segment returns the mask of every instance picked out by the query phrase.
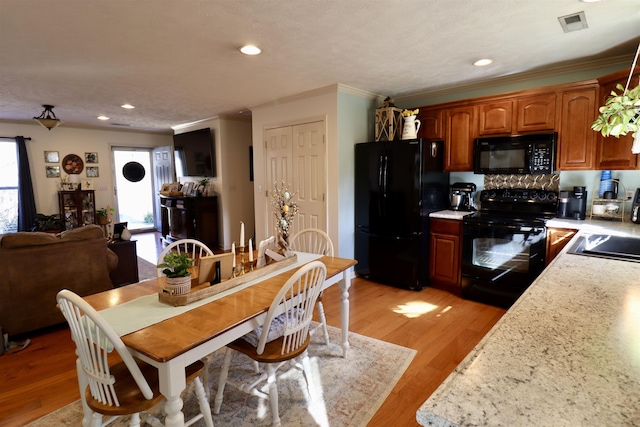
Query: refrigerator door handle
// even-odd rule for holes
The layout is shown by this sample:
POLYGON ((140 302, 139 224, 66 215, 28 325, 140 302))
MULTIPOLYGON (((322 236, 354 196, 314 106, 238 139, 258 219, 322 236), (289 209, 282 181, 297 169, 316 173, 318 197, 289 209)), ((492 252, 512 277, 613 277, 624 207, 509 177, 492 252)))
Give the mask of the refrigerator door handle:
POLYGON ((384 197, 387 197, 387 184, 388 164, 388 156, 385 155, 384 158, 384 164, 383 181, 384 191, 383 189, 384 195, 384 197))
POLYGON ((377 195, 378 201, 377 205, 378 211, 378 216, 381 217, 383 216, 383 200, 384 196, 383 177, 383 155, 379 155, 378 174, 378 188, 377 195))

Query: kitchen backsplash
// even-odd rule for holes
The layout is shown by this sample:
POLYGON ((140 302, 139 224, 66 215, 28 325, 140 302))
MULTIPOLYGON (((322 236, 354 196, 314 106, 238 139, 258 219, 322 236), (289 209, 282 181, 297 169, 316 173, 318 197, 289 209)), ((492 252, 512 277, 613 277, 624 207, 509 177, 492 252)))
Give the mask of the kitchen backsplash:
POLYGON ((487 190, 502 188, 535 189, 540 189, 554 191, 559 191, 560 180, 560 176, 556 174, 538 174, 534 175, 510 174, 488 174, 484 176, 484 189, 487 190))

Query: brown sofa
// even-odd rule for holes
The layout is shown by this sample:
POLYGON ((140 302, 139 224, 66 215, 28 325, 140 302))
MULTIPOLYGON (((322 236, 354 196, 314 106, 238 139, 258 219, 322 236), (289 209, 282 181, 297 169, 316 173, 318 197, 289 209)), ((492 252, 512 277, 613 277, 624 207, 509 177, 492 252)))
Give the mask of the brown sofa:
POLYGON ((5 332, 12 336, 64 322, 64 318, 56 306, 56 294, 63 288, 69 289, 83 296, 114 288, 108 273, 117 267, 118 261, 117 255, 107 248, 107 241, 98 225, 90 225, 54 235, 42 232, 19 232, 0 236, 0 324, 5 332))

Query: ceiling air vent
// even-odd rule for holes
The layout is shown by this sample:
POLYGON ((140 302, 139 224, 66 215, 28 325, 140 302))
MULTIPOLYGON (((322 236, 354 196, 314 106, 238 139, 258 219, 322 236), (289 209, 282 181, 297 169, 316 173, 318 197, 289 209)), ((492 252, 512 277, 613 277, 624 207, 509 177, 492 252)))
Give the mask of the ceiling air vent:
POLYGON ((112 126, 128 127, 132 126, 130 124, 116 123, 111 123, 112 126))
POLYGON ((558 19, 565 33, 576 31, 588 28, 585 15, 583 11, 577 13, 560 17, 558 19))

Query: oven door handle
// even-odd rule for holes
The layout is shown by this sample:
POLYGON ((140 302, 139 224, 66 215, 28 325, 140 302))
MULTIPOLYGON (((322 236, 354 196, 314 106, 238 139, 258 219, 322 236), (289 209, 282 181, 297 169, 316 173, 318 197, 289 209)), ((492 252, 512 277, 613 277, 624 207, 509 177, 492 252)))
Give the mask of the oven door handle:
POLYGON ((524 233, 537 234, 545 232, 545 227, 536 227, 527 226, 504 224, 493 224, 463 222, 465 228, 470 231, 475 230, 487 230, 485 229, 498 230, 503 231, 504 230, 520 232, 524 233))

